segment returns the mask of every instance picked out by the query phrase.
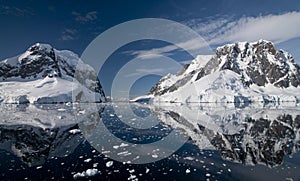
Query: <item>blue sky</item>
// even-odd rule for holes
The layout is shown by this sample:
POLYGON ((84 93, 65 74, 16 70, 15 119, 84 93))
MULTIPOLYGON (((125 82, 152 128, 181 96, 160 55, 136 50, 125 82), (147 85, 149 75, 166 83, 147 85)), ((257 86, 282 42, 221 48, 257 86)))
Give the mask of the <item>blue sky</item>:
MULTIPOLYGON (((148 1, 84 1, 80 0, 72 1, 57 0, 49 1, 39 1, 35 0, 23 1, 6 1, 0 0, 0 59, 14 56, 24 51, 31 45, 37 42, 47 43, 58 49, 68 49, 80 55, 88 44, 102 32, 120 23, 139 18, 163 18, 173 20, 184 24, 190 27, 199 33, 209 44, 213 49, 220 45, 227 43, 232 43, 238 41, 256 41, 260 39, 265 39, 273 41, 278 48, 285 49, 293 55, 298 63, 300 63, 300 53, 299 49, 300 41, 300 1, 258 0, 242 0, 238 1, 230 0, 212 0, 178 1, 174 0, 148 1)), ((109 94, 111 81, 118 70, 123 65, 131 58, 144 50, 148 50, 160 53, 168 53, 166 51, 174 51, 171 49, 163 49, 169 44, 153 42, 141 42, 122 47, 120 51, 111 56, 111 63, 106 64, 106 70, 100 73, 101 82, 105 90, 106 94, 109 94), (121 52, 135 52, 130 55, 125 55, 121 52)), ((153 76, 153 78, 145 78, 136 84, 136 92, 132 94, 139 94, 146 91, 158 80, 159 76, 153 76)), ((181 54, 173 55, 179 61, 187 61, 191 57, 181 54)))

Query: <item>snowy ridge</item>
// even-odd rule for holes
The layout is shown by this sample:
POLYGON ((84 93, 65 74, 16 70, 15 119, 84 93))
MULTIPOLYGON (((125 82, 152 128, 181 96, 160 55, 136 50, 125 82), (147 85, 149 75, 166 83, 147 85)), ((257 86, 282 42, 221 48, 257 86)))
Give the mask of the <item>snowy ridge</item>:
POLYGON ((283 102, 287 101, 296 102, 300 101, 300 67, 295 62, 292 56, 283 50, 277 50, 271 41, 260 40, 259 41, 250 43, 246 42, 241 42, 225 45, 216 49, 215 55, 211 56, 200 56, 191 63, 187 65, 175 75, 169 74, 162 78, 150 91, 149 95, 154 95, 153 102, 177 102, 181 103, 202 102, 212 102, 216 103, 225 102, 233 102, 242 104, 252 102, 283 102), (199 61, 201 58, 206 61, 199 61))
POLYGON ((180 69, 176 75, 169 74, 164 77, 150 90, 150 94, 156 95, 160 95, 165 93, 166 92, 170 91, 171 92, 177 88, 178 87, 183 85, 193 78, 194 77, 196 72, 202 70, 202 69, 212 57, 212 55, 198 55, 195 60, 194 60, 189 64, 184 65, 184 66, 181 70, 180 69))
POLYGON ((102 88, 95 72, 92 67, 82 62, 77 55, 70 51, 64 50, 60 51, 53 48, 50 45, 37 43, 29 48, 27 51, 19 56, 13 57, 0 62, 0 102, 7 103, 48 103, 71 102, 74 100, 85 102, 105 102, 105 97, 102 88))

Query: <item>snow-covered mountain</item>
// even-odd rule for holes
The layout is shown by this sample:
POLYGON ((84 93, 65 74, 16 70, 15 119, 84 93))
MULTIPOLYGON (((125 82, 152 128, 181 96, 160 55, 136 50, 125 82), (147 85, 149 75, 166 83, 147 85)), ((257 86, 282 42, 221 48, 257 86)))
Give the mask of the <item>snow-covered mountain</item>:
POLYGON ((81 61, 77 55, 70 51, 64 50, 60 51, 53 48, 50 45, 37 43, 29 48, 26 52, 18 56, 4 60, 0 62, 0 102, 9 103, 51 103, 79 101, 87 102, 92 101, 101 102, 105 101, 105 96, 97 76, 93 68, 81 61), (72 91, 74 97, 72 98, 72 91))
POLYGON ((295 62, 292 56, 284 50, 277 50, 271 41, 259 40, 259 41, 250 43, 246 42, 240 42, 223 46, 216 49, 215 55, 209 56, 199 56, 189 64, 185 65, 176 75, 169 74, 162 78, 150 91, 149 95, 143 98, 151 98, 156 102, 241 102, 250 102, 257 101, 266 102, 275 101, 279 102, 284 101, 300 101, 300 67, 295 62))

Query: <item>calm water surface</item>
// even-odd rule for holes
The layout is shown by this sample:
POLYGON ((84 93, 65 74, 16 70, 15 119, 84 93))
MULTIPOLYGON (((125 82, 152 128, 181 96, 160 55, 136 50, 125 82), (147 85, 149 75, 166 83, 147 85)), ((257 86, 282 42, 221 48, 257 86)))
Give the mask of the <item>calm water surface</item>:
POLYGON ((0 105, 0 180, 143 180, 265 180, 269 179, 278 180, 300 180, 300 107, 293 105, 250 105, 239 107, 230 104, 220 105, 213 104, 193 105, 179 105, 173 104, 151 105, 117 103, 119 104, 79 104, 27 105, 0 105))

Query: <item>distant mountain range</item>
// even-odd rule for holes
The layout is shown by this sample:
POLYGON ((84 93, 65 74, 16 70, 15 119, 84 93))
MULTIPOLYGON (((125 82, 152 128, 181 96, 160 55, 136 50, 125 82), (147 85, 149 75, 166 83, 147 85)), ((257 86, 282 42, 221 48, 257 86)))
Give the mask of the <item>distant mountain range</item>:
POLYGON ((257 42, 240 42, 233 44, 228 44, 216 49, 215 54, 210 56, 206 56, 200 55, 194 60, 190 64, 186 64, 176 75, 169 74, 162 78, 150 91, 149 95, 137 98, 132 101, 138 101, 147 99, 151 99, 155 102, 179 102, 183 103, 188 102, 235 102, 242 103, 258 101, 263 102, 300 101, 300 67, 296 63, 292 56, 287 52, 283 50, 277 50, 272 42, 264 40, 260 40, 257 42))
POLYGON ((101 102, 105 101, 105 96, 97 76, 92 67, 82 62, 77 55, 70 51, 65 50, 59 51, 46 44, 41 44, 37 43, 29 48, 26 52, 18 56, 4 60, 0 62, 0 102, 9 103, 53 103, 66 102, 81 101, 88 102, 90 101, 101 102), (72 90, 74 94, 72 98, 72 90))
MULTIPOLYGON (((155 102, 178 102, 182 103, 197 102, 233 102, 241 104, 252 102, 278 102, 289 101, 298 102, 300 99, 300 67, 289 53, 283 50, 277 50, 272 42, 264 40, 260 40, 257 42, 240 42, 233 44, 228 44, 221 47, 217 48, 214 55, 200 55, 194 60, 190 64, 186 64, 176 75, 169 74, 162 78, 150 91, 149 95, 139 97, 133 101, 139 101, 151 99, 155 102)), ((77 55, 72 52, 66 50, 60 51, 55 49, 49 45, 37 43, 29 48, 26 52, 18 56, 4 60, 0 62, 0 102, 7 103, 52 103, 80 101, 81 102, 102 102, 106 101, 104 93, 96 72, 88 65, 83 63, 77 55)))

